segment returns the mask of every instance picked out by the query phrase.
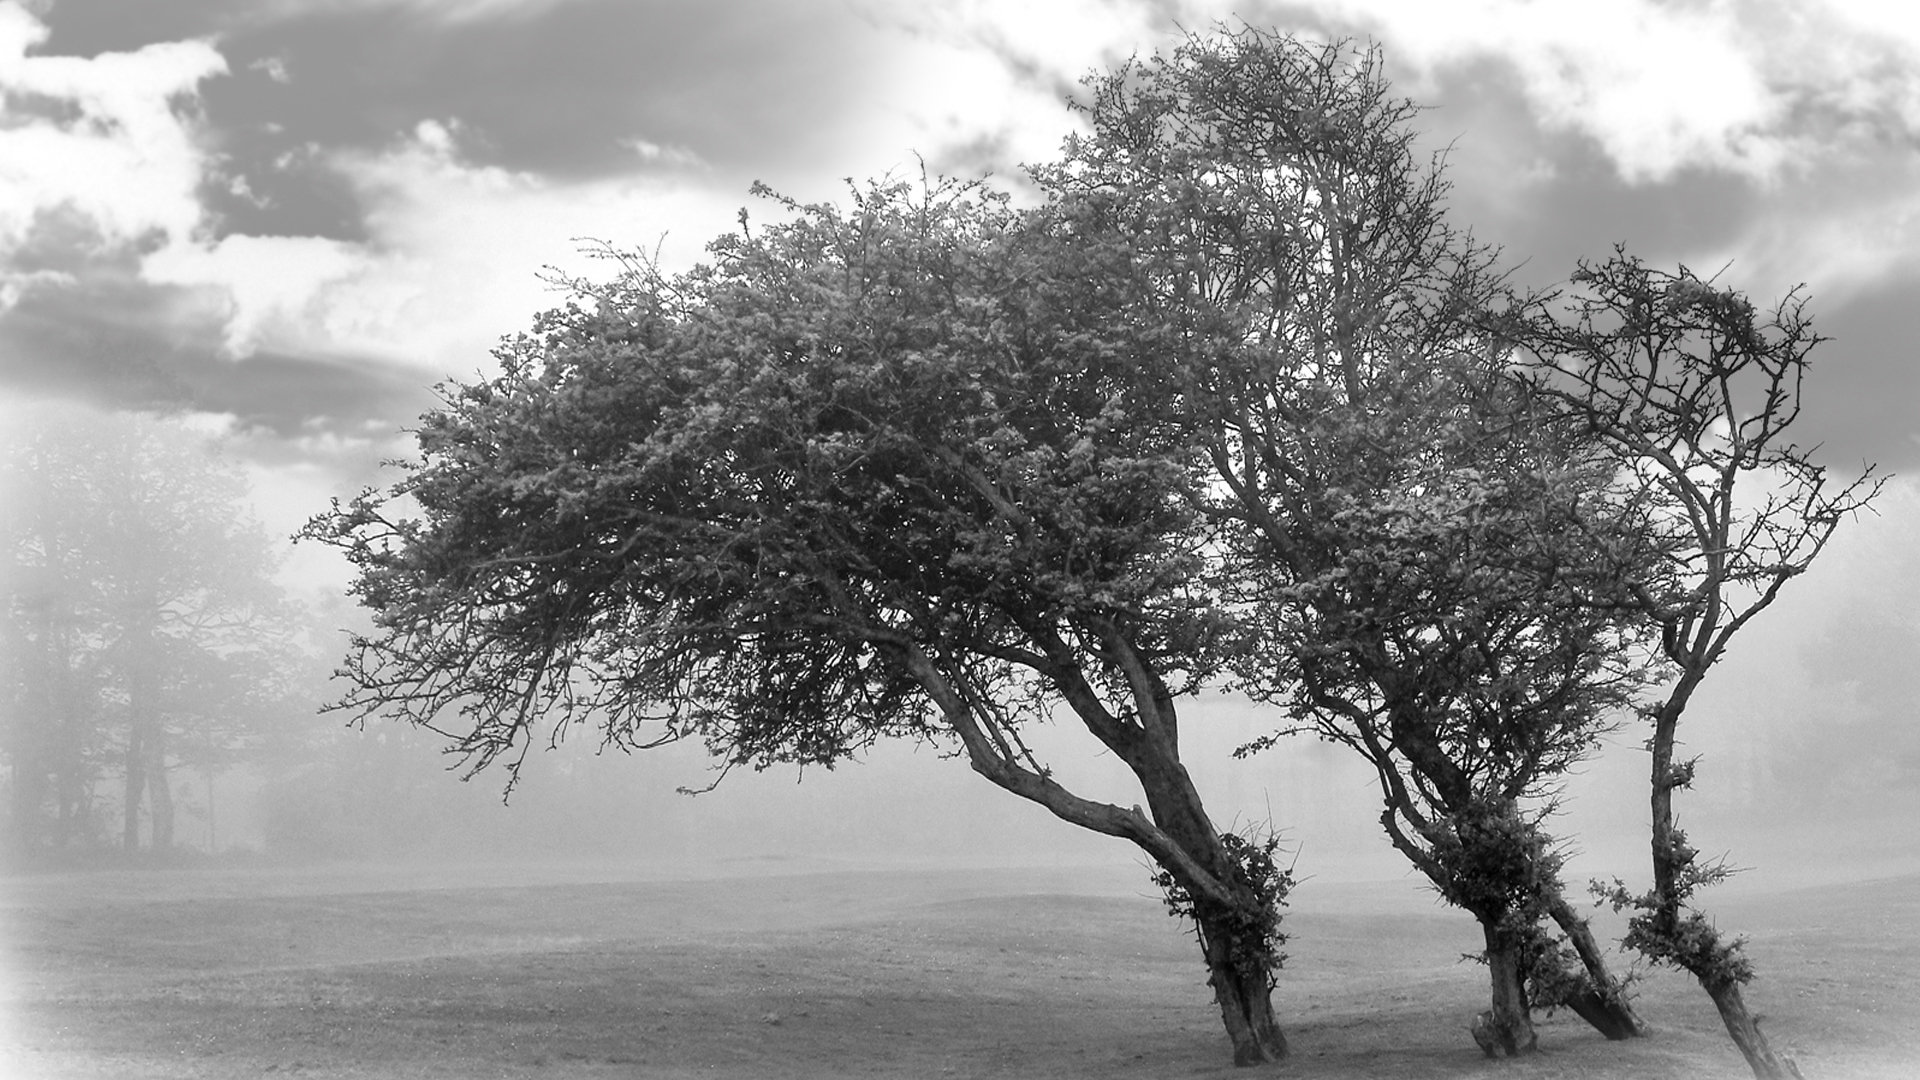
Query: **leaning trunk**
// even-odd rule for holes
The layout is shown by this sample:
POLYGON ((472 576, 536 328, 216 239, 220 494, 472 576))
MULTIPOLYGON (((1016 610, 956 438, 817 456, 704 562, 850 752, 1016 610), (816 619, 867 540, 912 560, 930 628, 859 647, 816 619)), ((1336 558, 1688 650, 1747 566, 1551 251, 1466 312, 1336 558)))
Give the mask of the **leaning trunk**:
POLYGON ((1749 1014, 1738 982, 1711 984, 1702 979, 1702 984, 1713 1001, 1732 1039, 1743 1055, 1757 1080, 1802 1080, 1802 1074, 1791 1059, 1774 1053, 1758 1025, 1758 1019, 1749 1014))
POLYGON ((1235 919, 1230 916, 1206 911, 1195 921, 1209 972, 1209 984, 1213 989, 1233 1048, 1235 1064, 1241 1066, 1280 1061, 1288 1055, 1288 1046, 1276 1019, 1271 1005, 1272 971, 1260 953, 1264 942, 1240 940, 1235 919))
MULTIPOLYGON (((1049 675, 1090 732, 1134 772, 1151 811, 1136 805, 1129 810, 1075 796, 1028 756, 1014 753, 1012 741, 997 736, 947 674, 918 648, 902 648, 898 655, 952 725, 976 771, 998 786, 1042 805, 1066 821, 1135 843, 1162 869, 1157 879, 1173 912, 1193 918, 1212 986, 1238 1065, 1281 1061, 1289 1051, 1270 1003, 1273 972, 1279 968, 1277 911, 1290 880, 1275 870, 1258 883, 1214 827, 1178 754, 1178 724, 1172 694, 1158 676, 1140 664, 1139 655, 1125 637, 1108 627, 1113 654, 1127 659, 1136 722, 1124 723, 1104 706, 1075 666, 1063 662, 1049 675)), ((1039 638, 1064 657, 1071 652, 1048 631, 1039 638)))
MULTIPOLYGON (((1681 875, 1689 869, 1695 853, 1675 824, 1672 801, 1674 791, 1691 781, 1691 769, 1677 769, 1673 763, 1677 721, 1697 676, 1677 689, 1656 718, 1652 749, 1652 854, 1657 907, 1653 914, 1654 923, 1668 939, 1677 938, 1681 919, 1681 875)), ((1801 1074, 1792 1060, 1775 1053, 1744 1003, 1739 978, 1709 966, 1714 948, 1675 951, 1674 961, 1695 976, 1714 1003, 1733 1042, 1744 1057, 1757 1080, 1798 1080, 1801 1074)))
POLYGON ((1534 1051, 1538 1039, 1531 1022, 1530 1007, 1525 987, 1525 965, 1520 942, 1483 918, 1482 922, 1486 947, 1485 957, 1491 980, 1491 1008, 1477 1018, 1471 1030, 1475 1040, 1488 1057, 1515 1057, 1534 1051))
POLYGON ((1549 906, 1553 918, 1573 945, 1587 972, 1591 987, 1578 992, 1565 1004, 1608 1039, 1617 1041, 1645 1035, 1644 1025, 1632 1008, 1621 985, 1611 974, 1586 920, 1578 916, 1562 895, 1555 895, 1549 906))

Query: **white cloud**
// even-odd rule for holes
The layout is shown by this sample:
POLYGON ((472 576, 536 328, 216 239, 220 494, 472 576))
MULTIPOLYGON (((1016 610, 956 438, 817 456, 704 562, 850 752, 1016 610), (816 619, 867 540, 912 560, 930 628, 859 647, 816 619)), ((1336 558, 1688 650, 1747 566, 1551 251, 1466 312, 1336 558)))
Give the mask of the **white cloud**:
MULTIPOLYGON (((1716 173, 1758 200, 1745 233, 1719 250, 1687 253, 1690 261, 1706 267, 1732 261, 1733 279, 1767 294, 1806 280, 1828 301, 1885 274, 1920 271, 1920 202, 1912 194, 1920 175, 1911 151, 1920 129, 1920 7, 1869 0, 1627 0, 1577 5, 1526 0, 1309 0, 1286 10, 1324 20, 1330 30, 1371 35, 1385 45, 1401 91, 1418 99, 1466 66, 1491 64, 1512 74, 1526 113, 1548 131, 1575 132, 1591 140, 1627 184, 1660 184, 1688 171, 1716 173)), ((1510 201, 1489 190, 1483 203, 1525 205, 1528 188, 1555 180, 1552 160, 1534 157, 1501 131, 1460 132, 1496 168, 1473 174, 1475 186, 1512 191, 1510 201)), ((1180 15, 1190 27, 1234 17, 1234 8, 1216 0, 1194 0, 1180 15)))
POLYGON ((606 276, 607 270, 580 255, 581 239, 598 238, 622 247, 653 247, 665 236, 660 257, 669 268, 690 266, 711 237, 730 228, 745 192, 712 191, 702 178, 625 179, 569 184, 496 167, 471 165, 458 154, 458 128, 426 121, 406 139, 380 153, 340 154, 332 163, 356 184, 370 238, 363 247, 310 238, 229 238, 215 249, 158 255, 149 260, 149 275, 159 280, 221 284, 234 297, 228 332, 231 345, 268 343, 283 350, 385 356, 414 365, 427 377, 468 377, 492 367, 488 352, 501 336, 529 328, 531 315, 561 300, 538 276, 546 265, 586 276, 606 276))
POLYGON ((1171 44, 1179 35, 1150 4, 1128 0, 1067 0, 1043 4, 1014 0, 969 0, 937 5, 887 3, 883 0, 850 0, 852 8, 889 35, 888 93, 862 126, 866 146, 898 163, 916 149, 933 161, 949 151, 989 143, 1003 165, 1053 157, 1063 137, 1077 125, 1064 100, 1088 71, 1171 44))
POLYGON ((192 99, 201 80, 226 71, 224 59, 207 43, 195 41, 155 44, 130 53, 108 53, 92 58, 28 56, 28 51, 45 40, 48 30, 18 3, 0 1, 0 92, 47 104, 46 115, 12 113, 0 128, 0 258, 18 249, 43 214, 62 211, 79 216, 97 232, 100 244, 117 247, 156 233, 183 240, 201 223, 202 211, 194 192, 202 174, 203 155, 191 123, 173 104, 192 99))
POLYGON ((1394 61, 1427 71, 1482 59, 1504 61, 1519 77, 1533 109, 1546 124, 1580 129, 1598 141, 1629 180, 1656 180, 1688 164, 1706 164, 1756 175, 1769 173, 1783 162, 1783 148, 1770 135, 1783 105, 1769 87, 1739 12, 1730 3, 1667 4, 1646 0, 1574 5, 1492 0, 1329 0, 1315 7, 1337 18, 1365 26, 1385 42, 1394 61))
POLYGON ((225 347, 230 356, 244 356, 261 346, 304 337, 320 313, 315 310, 318 294, 329 284, 348 278, 365 266, 369 258, 354 245, 319 237, 229 235, 211 246, 190 243, 169 245, 143 259, 141 276, 156 285, 213 286, 223 293, 225 347))

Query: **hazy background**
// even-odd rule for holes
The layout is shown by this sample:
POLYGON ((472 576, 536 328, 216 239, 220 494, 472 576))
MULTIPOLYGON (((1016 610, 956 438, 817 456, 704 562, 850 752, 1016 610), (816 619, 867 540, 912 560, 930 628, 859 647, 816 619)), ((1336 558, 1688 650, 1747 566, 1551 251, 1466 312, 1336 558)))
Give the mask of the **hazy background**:
MULTIPOLYGON (((698 747, 600 756, 590 732, 531 762, 510 807, 501 805, 502 775, 460 783, 428 734, 317 717, 333 633, 358 617, 340 598, 346 571, 328 552, 283 540, 329 499, 379 482, 438 379, 485 376, 490 345, 553 301, 539 268, 591 273, 579 237, 655 249, 670 268, 690 265, 706 239, 730 228, 754 178, 805 199, 833 198, 845 179, 928 170, 992 176, 1019 192, 1019 162, 1045 159, 1080 121, 1064 107, 1082 74, 1224 19, 1381 40, 1400 89, 1431 106, 1421 122, 1432 150, 1448 149, 1457 218, 1506 249, 1520 279, 1543 284, 1620 242, 1657 264, 1684 262, 1770 299, 1805 281, 1827 345, 1810 384, 1805 434, 1844 477, 1870 459, 1901 473, 1920 463, 1920 378, 1908 329, 1920 282, 1920 17, 1863 2, 1541 5, 1505 0, 1243 4, 1093 0, 915 5, 850 0, 623 3, 609 0, 0 1, 0 421, 10 435, 60 409, 105 425, 153 416, 205 443, 234 471, 300 626, 297 691, 250 715, 247 753, 174 775, 178 846, 267 858, 593 860, 640 873, 721 860, 831 864, 1129 862, 1132 849, 1057 822, 926 747, 887 746, 840 770, 738 772, 698 799, 674 793, 712 779, 698 747)), ((1920 494, 1903 479, 1737 645, 1689 714, 1688 749, 1706 757, 1681 816, 1703 848, 1759 868, 1750 881, 1825 880, 1915 866, 1920 767, 1913 658, 1920 643, 1920 494)), ((1402 864, 1379 837, 1370 779, 1337 748, 1300 740, 1242 762, 1226 752, 1274 720, 1243 702, 1218 697, 1187 705, 1188 762, 1220 823, 1270 819, 1297 847, 1303 876, 1403 877, 1402 864)), ((1637 875, 1643 864, 1645 757, 1629 729, 1569 787, 1563 831, 1583 850, 1574 873, 1637 875)), ((1124 805, 1138 800, 1119 770, 1062 729, 1062 775, 1124 805)), ((117 837, 110 783, 99 789, 104 841, 117 837)))

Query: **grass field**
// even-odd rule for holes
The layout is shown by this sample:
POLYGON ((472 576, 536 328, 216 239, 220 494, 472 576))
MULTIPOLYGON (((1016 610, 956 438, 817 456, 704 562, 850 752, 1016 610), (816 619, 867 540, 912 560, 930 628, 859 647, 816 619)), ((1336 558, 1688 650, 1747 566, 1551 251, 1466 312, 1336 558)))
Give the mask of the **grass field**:
MULTIPOLYGON (((26 1078, 286 1077, 1237 1077, 1190 939, 1161 909, 1136 868, 1036 870, 872 870, 776 866, 739 867, 685 880, 608 880, 606 871, 559 867, 247 869, 49 874, 5 879, 5 1075, 26 1078)), ((1649 973, 1638 1003, 1655 1036, 1611 1045, 1565 1013, 1543 1021, 1540 1054, 1517 1064, 1483 1059, 1465 1029, 1486 998, 1482 970, 1459 960, 1478 938, 1472 924, 1405 881, 1338 885, 1308 882, 1295 894, 1288 965, 1275 1001, 1295 1054, 1278 1072, 1296 1077, 1737 1078, 1748 1075, 1703 995, 1679 976, 1649 973)), ((1715 906, 1727 924, 1749 933, 1762 976, 1748 996, 1776 1044, 1796 1055, 1810 1079, 1920 1077, 1920 875, 1733 899, 1715 906)))

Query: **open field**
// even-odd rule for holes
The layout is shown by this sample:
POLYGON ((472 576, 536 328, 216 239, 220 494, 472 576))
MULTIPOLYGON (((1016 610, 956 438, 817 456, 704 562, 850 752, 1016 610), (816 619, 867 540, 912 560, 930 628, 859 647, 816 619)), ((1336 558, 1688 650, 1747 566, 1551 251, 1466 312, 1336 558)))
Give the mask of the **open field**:
MULTIPOLYGON (((683 880, 611 880, 581 868, 126 871, 22 876, 4 880, 6 1075, 26 1078, 305 1077, 1236 1077, 1192 944, 1131 867, 1060 870, 867 870, 772 866, 683 880)), ((1656 1037, 1611 1045, 1564 1013, 1544 1022, 1540 1055, 1519 1063, 1487 1062, 1470 1043, 1465 1026, 1486 995, 1481 970, 1458 959, 1478 937, 1466 917, 1440 909, 1409 881, 1328 885, 1310 881, 1295 894, 1289 964, 1276 1002, 1295 1054, 1279 1072, 1298 1077, 1737 1078, 1747 1075, 1703 995, 1678 976, 1649 974, 1639 1004, 1656 1037)), ((1775 1042, 1797 1055, 1810 1079, 1920 1076, 1920 875, 1723 901, 1725 922, 1750 933, 1762 976, 1749 995, 1775 1042)))

